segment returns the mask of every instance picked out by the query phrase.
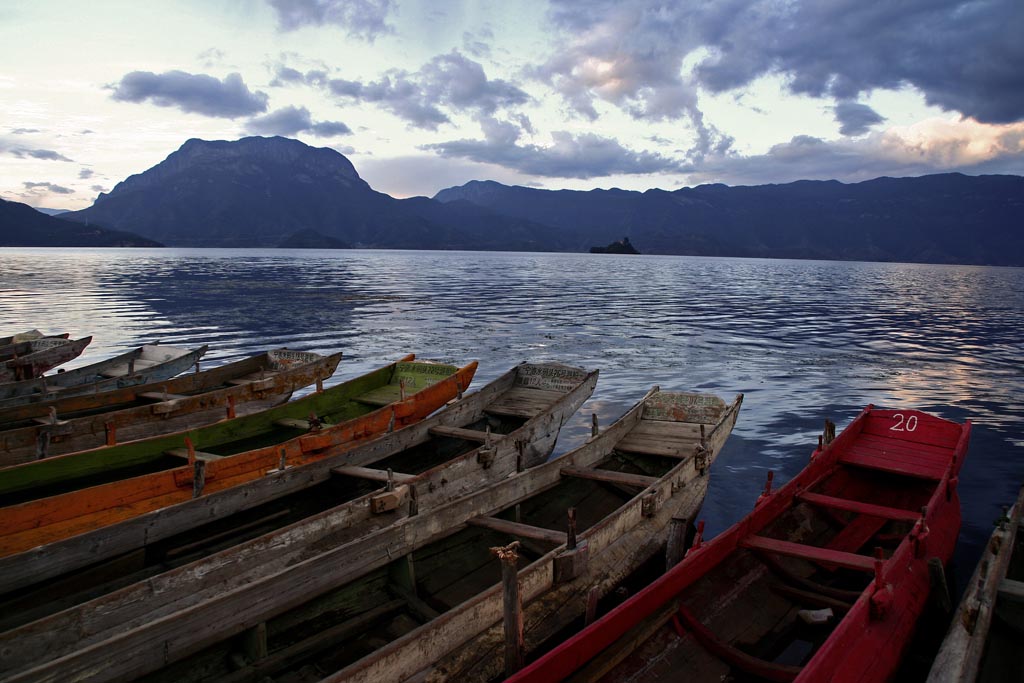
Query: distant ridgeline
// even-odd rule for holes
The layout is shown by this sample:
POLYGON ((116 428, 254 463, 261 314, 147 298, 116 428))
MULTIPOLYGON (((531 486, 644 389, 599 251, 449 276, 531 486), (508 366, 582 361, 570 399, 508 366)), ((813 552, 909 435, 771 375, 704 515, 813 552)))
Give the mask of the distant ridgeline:
POLYGON ((61 214, 62 219, 129 231, 172 246, 456 249, 587 252, 593 245, 613 244, 625 234, 648 254, 669 254, 1012 265, 1024 265, 1024 178, 1016 176, 970 176, 951 174, 899 179, 884 178, 853 184, 822 180, 747 187, 708 185, 671 191, 552 191, 475 181, 439 192, 434 198, 396 199, 372 189, 344 156, 332 149, 311 147, 293 139, 252 137, 234 141, 189 140, 159 165, 123 181, 85 210, 61 214))
POLYGON ((629 237, 623 237, 622 239, 612 243, 605 247, 596 246, 590 247, 590 253, 599 254, 622 254, 637 255, 641 253, 630 243, 629 237))
POLYGON ((25 204, 0 200, 0 247, 92 246, 97 247, 161 247, 161 243, 126 232, 106 229, 95 225, 80 225, 55 218, 40 212, 25 204))

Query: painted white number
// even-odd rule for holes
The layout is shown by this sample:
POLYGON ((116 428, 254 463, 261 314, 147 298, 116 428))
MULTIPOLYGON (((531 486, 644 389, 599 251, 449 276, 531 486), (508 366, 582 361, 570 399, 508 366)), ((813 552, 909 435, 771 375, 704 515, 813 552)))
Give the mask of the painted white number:
POLYGON ((901 413, 897 413, 892 416, 897 422, 894 426, 890 427, 890 431, 906 431, 911 432, 915 431, 918 424, 918 418, 914 415, 905 418, 905 416, 901 413))

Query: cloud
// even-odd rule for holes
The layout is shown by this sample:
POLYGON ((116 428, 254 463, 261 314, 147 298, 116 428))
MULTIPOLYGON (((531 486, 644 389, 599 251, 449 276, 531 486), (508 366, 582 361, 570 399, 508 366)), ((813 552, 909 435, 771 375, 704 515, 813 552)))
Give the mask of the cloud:
POLYGON ((918 88, 929 104, 995 124, 1024 120, 1024 40, 1024 16, 1018 0, 934 0, 926 2, 864 3, 851 0, 810 0, 787 2, 772 0, 726 0, 710 3, 665 3, 654 0, 552 0, 551 18, 566 43, 557 47, 553 56, 530 72, 555 87, 578 113, 593 118, 595 100, 604 100, 645 118, 691 117, 696 106, 694 92, 699 88, 717 93, 737 89, 767 75, 783 75, 791 92, 846 101, 876 89, 918 88))
POLYGON ((220 64, 223 62, 226 56, 225 52, 215 47, 211 47, 201 52, 197 56, 197 60, 201 62, 206 68, 211 68, 220 64))
POLYGON ((885 118, 881 116, 870 106, 854 102, 844 101, 838 103, 833 109, 837 122, 841 123, 840 133, 847 136, 858 136, 867 133, 873 125, 883 122, 885 118))
POLYGON ((307 132, 319 137, 331 137, 351 134, 350 128, 342 122, 331 121, 313 122, 309 110, 304 107, 287 106, 274 111, 263 116, 254 118, 246 123, 246 131, 260 135, 271 135, 292 136, 298 133, 307 132))
POLYGON ((30 134, 37 133, 41 132, 40 129, 30 128, 18 128, 11 130, 11 134, 19 135, 26 134, 30 134))
POLYGON ((488 28, 484 27, 475 34, 467 31, 462 34, 462 47, 465 52, 477 58, 491 57, 491 48, 487 40, 493 40, 494 36, 493 32, 488 28))
POLYGON ((90 189, 96 192, 106 192, 107 190, 104 186, 100 185, 96 184, 98 185, 94 185, 90 186, 90 189))
POLYGON ((42 149, 27 147, 20 144, 9 142, 0 137, 0 153, 5 153, 18 158, 31 158, 41 160, 72 162, 71 159, 53 150, 42 149))
POLYGON ((346 29, 348 36, 362 38, 372 43, 379 35, 393 32, 393 27, 386 22, 395 7, 393 0, 267 0, 277 14, 279 30, 290 31, 306 26, 318 26, 333 25, 346 29))
POLYGON ((86 168, 82 168, 79 172, 79 179, 87 179, 92 177, 96 173, 92 169, 86 168))
POLYGON ((394 197, 432 196, 444 188, 461 185, 475 179, 486 178, 507 184, 528 184, 529 178, 511 170, 496 166, 459 159, 441 157, 435 154, 420 154, 388 158, 372 158, 360 159, 359 168, 360 175, 373 187, 394 197))
POLYGON ((29 190, 29 194, 39 194, 38 190, 44 190, 51 193, 58 194, 73 194, 75 190, 48 182, 33 182, 25 181, 22 183, 25 188, 29 190))
POLYGON ((238 73, 229 74, 222 81, 206 74, 193 74, 176 70, 159 74, 137 71, 126 74, 113 89, 112 98, 117 101, 136 102, 150 101, 154 105, 165 107, 176 107, 185 112, 214 117, 233 118, 265 112, 267 108, 268 96, 261 91, 251 92, 238 73))
POLYGON ((945 119, 937 118, 904 127, 895 127, 859 138, 828 141, 808 136, 798 136, 787 142, 773 146, 766 154, 754 156, 724 155, 706 158, 702 163, 684 169, 691 183, 722 182, 729 184, 757 184, 787 182, 802 179, 836 179, 848 182, 865 180, 883 176, 914 176, 955 171, 973 173, 1002 173, 1019 174, 1024 166, 1024 123, 1005 125, 991 125, 964 118, 945 119))
POLYGON ((485 136, 484 140, 458 140, 426 145, 421 148, 435 151, 443 156, 462 158, 481 163, 494 164, 526 174, 551 177, 584 179, 619 174, 646 174, 677 171, 680 163, 652 152, 635 152, 624 147, 616 140, 589 133, 575 135, 564 130, 551 133, 552 144, 546 147, 519 143, 520 128, 513 123, 491 119, 481 121, 485 136))
POLYGON ((418 128, 437 130, 440 125, 450 121, 448 112, 467 112, 475 116, 488 116, 499 110, 524 104, 530 100, 529 94, 507 80, 488 78, 481 64, 466 57, 456 49, 449 53, 436 56, 415 72, 397 69, 388 70, 376 81, 364 81, 333 78, 324 70, 311 70, 302 75, 295 69, 281 65, 277 68, 275 80, 282 82, 295 82, 300 80, 308 85, 321 88, 336 97, 378 105, 418 128))

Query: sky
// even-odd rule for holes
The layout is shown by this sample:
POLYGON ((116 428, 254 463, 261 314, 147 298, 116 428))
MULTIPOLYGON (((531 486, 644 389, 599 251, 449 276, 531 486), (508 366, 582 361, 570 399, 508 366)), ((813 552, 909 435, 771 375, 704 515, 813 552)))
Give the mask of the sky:
POLYGON ((1024 0, 733 0, 657 2, 649 0, 41 0, 0 0, 0 198, 48 208, 83 209, 122 180, 157 164, 191 138, 230 140, 251 135, 282 135, 341 152, 373 188, 396 197, 427 195, 474 179, 552 189, 675 189, 707 183, 751 185, 807 179, 857 181, 945 172, 1024 174, 1024 0))

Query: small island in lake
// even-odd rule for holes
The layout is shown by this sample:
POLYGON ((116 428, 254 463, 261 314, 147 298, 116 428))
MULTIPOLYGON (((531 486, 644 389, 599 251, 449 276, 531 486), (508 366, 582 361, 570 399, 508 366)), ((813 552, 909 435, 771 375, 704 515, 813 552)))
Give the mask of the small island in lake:
POLYGON ((595 246, 590 248, 590 253, 597 254, 628 254, 639 255, 640 253, 630 242, 629 237, 623 237, 622 240, 617 241, 610 244, 606 247, 595 246))

